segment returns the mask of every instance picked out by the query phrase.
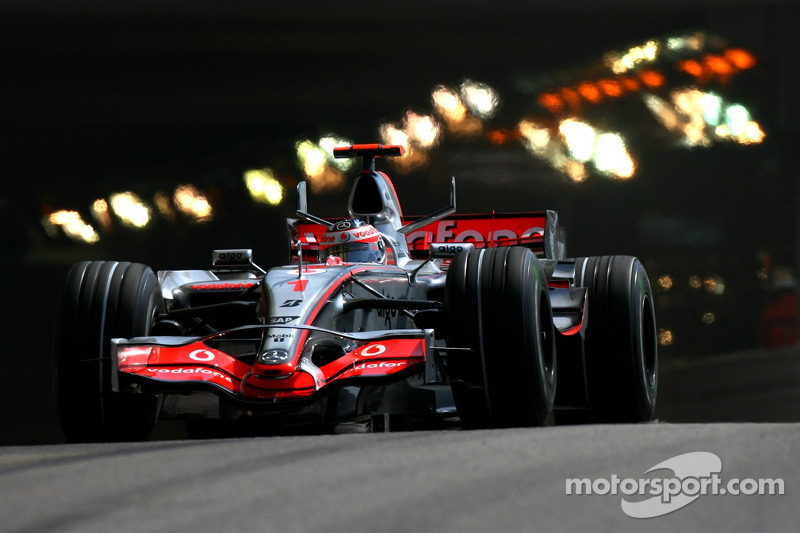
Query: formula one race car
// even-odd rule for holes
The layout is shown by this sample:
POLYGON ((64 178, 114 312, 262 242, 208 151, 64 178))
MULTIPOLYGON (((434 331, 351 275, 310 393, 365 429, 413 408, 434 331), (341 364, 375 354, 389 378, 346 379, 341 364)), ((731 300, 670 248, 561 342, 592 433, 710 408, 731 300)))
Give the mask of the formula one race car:
POLYGON ((511 214, 455 215, 455 180, 449 206, 426 217, 404 217, 390 177, 374 169, 377 157, 404 155, 403 147, 373 144, 336 148, 335 157, 362 157, 365 166, 352 187, 346 219, 323 219, 308 212, 305 182, 298 184, 297 219, 289 219, 291 264, 263 270, 254 263, 250 249, 214 250, 210 270, 153 271, 143 264, 111 261, 80 262, 70 269, 57 317, 55 355, 58 406, 64 434, 69 441, 146 439, 157 418, 184 419, 193 427, 246 428, 246 432, 365 432, 453 426, 467 428, 537 426, 562 421, 640 422, 652 419, 657 391, 657 345, 652 290, 640 260, 627 256, 565 258, 563 234, 554 211, 511 214))

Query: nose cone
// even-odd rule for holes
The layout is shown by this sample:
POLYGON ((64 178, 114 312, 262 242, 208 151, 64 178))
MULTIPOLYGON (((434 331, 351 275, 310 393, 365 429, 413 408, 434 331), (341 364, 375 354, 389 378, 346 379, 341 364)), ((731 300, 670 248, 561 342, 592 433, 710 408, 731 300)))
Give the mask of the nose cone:
POLYGON ((254 365, 254 375, 266 378, 274 378, 287 377, 291 375, 295 372, 296 366, 289 353, 286 350, 272 349, 264 352, 259 355, 254 365))

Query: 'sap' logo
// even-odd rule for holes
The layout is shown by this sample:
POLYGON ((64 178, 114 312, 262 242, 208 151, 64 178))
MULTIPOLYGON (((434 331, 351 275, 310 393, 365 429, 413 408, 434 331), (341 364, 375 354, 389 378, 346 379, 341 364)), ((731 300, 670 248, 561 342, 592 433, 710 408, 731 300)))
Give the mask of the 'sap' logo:
POLYGON ((278 325, 287 324, 299 318, 299 316, 275 316, 277 317, 272 317, 268 319, 268 324, 273 325, 278 325))

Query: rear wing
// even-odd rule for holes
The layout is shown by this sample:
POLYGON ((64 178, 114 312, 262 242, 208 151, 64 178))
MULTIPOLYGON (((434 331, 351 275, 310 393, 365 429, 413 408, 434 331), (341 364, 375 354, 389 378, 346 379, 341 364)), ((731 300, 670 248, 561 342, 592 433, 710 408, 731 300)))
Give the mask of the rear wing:
MULTIPOLYGON (((557 211, 548 210, 528 213, 499 213, 452 215, 423 226, 405 235, 410 256, 415 259, 423 259, 428 258, 431 243, 452 243, 467 242, 472 244, 477 248, 490 248, 519 245, 529 248, 540 258, 555 259, 564 259, 566 255, 565 232, 559 227, 557 211)), ((290 235, 290 246, 293 257, 297 254, 299 242, 302 252, 304 261, 316 261, 322 235, 327 228, 317 223, 301 220, 289 219, 290 235)), ((424 217, 403 217, 403 224, 407 226, 424 217)), ((335 218, 328 221, 334 223, 335 218)))

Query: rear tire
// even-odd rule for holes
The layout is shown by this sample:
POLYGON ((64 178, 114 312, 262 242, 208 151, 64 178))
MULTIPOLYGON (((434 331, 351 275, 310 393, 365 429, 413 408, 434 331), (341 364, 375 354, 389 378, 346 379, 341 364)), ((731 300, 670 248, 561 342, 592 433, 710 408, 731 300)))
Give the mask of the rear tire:
POLYGON ((446 286, 448 346, 470 348, 472 352, 452 352, 448 359, 455 403, 464 427, 504 427, 545 425, 550 421, 555 394, 556 366, 554 329, 548 289, 542 268, 533 252, 521 246, 474 250, 459 254, 454 258, 448 271, 446 286))
POLYGON ((637 258, 628 256, 602 256, 576 259, 576 284, 587 287, 587 299, 585 343, 587 379, 590 405, 589 421, 628 423, 652 420, 657 395, 658 367, 656 326, 651 286, 644 268, 637 258))
POLYGON ((69 270, 65 289, 60 301, 56 324, 54 359, 57 407, 64 436, 68 442, 90 442, 146 439, 156 419, 158 396, 135 388, 118 392, 112 392, 111 338, 148 336, 157 314, 164 312, 164 304, 157 279, 151 268, 138 263, 99 261, 77 263, 69 270))

